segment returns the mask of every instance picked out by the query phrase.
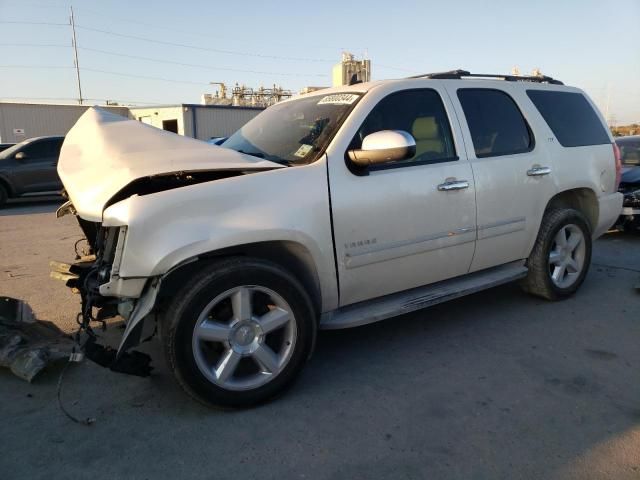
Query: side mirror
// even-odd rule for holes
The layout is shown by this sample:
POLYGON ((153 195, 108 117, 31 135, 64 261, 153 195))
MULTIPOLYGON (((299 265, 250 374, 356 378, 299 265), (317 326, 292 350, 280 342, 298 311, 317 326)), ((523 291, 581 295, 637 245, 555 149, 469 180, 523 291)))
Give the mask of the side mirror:
POLYGON ((16 160, 21 161, 27 158, 27 156, 23 151, 16 153, 14 157, 16 160))
POLYGON ((361 149, 356 149, 348 151, 348 156, 352 162, 359 166, 365 167, 371 165, 389 162, 405 160, 414 156, 416 151, 416 145, 415 140, 409 133, 399 130, 383 130, 366 136, 363 141, 361 149))

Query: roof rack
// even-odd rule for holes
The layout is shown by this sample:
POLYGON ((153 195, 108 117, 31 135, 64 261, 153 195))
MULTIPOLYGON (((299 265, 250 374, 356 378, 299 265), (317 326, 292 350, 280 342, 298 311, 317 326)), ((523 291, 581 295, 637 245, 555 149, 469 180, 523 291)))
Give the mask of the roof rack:
POLYGON ((407 77, 413 79, 421 78, 438 79, 459 79, 471 77, 474 78, 495 78, 504 80, 517 82, 522 81, 531 82, 546 83, 558 85, 564 85, 564 83, 551 77, 543 75, 537 76, 502 75, 500 74, 473 74, 465 70, 458 69, 453 71, 430 73, 407 77))

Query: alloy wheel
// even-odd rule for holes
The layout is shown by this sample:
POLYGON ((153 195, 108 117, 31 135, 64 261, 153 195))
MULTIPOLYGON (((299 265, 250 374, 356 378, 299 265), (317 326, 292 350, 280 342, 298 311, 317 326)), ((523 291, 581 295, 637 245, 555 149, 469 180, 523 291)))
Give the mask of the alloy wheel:
POLYGON ((577 281, 584 267, 586 247, 582 230, 576 224, 569 224, 562 227, 555 236, 553 242, 549 255, 549 272, 553 283, 560 288, 567 288, 577 281))
POLYGON ((192 338, 192 346, 195 360, 199 370, 211 383, 228 390, 247 390, 257 388, 269 382, 285 368, 293 352, 297 334, 297 327, 292 309, 282 297, 275 292, 265 287, 248 285, 227 290, 208 303, 202 311, 195 325, 192 338))

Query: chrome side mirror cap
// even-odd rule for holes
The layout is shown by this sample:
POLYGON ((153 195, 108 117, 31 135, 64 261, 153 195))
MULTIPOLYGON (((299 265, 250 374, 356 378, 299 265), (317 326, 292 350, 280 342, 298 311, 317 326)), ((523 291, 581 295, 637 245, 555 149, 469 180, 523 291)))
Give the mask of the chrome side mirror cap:
POLYGON ((366 136, 363 140, 361 149, 355 149, 348 152, 349 159, 355 164, 362 167, 384 163, 404 160, 413 157, 416 152, 416 146, 415 139, 408 132, 399 130, 383 130, 366 136))

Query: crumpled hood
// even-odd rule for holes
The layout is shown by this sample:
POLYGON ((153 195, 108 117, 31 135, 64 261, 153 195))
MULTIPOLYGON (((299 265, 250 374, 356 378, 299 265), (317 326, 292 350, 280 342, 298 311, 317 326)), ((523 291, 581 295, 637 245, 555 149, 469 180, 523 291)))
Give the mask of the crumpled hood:
POLYGON ((284 167, 279 164, 247 155, 169 132, 93 107, 85 112, 66 136, 61 152, 57 170, 68 195, 80 217, 86 220, 100 222, 105 204, 117 193, 136 179, 175 172, 231 171, 264 170, 284 167))

